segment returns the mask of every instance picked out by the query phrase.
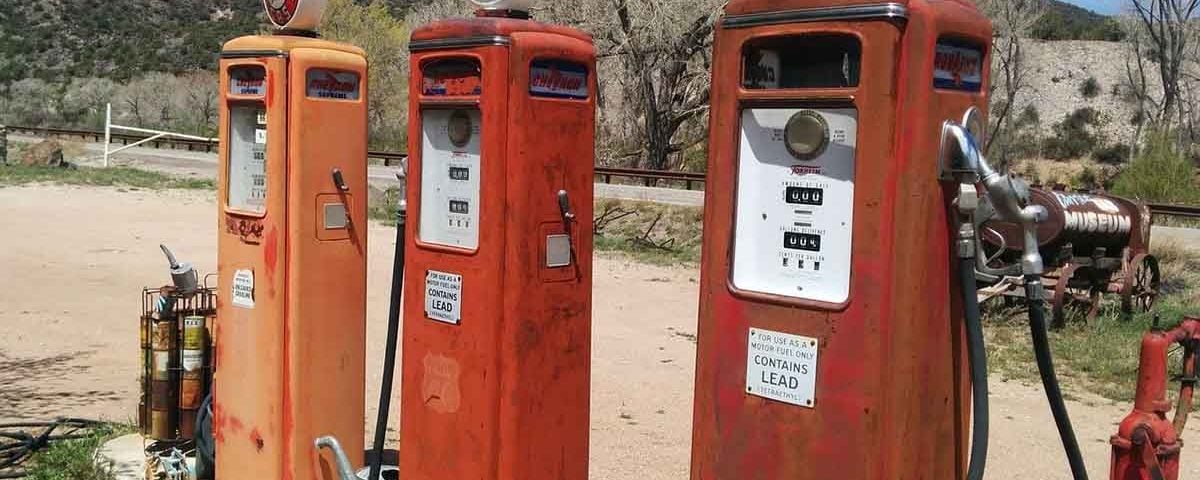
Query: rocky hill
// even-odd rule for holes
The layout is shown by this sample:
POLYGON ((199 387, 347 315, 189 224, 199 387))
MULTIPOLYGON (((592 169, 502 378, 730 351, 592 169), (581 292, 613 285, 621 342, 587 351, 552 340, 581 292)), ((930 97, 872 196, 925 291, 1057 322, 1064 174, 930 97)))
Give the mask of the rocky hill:
MULTIPOLYGON (((1091 107, 1101 114, 1099 129, 1109 143, 1130 143, 1136 127, 1132 121, 1136 113, 1133 105, 1123 100, 1127 87, 1126 58, 1129 54, 1128 46, 1120 42, 1088 41, 1029 41, 1025 50, 1028 72, 1027 82, 1029 86, 1015 101, 1018 113, 1030 105, 1037 112, 1039 121, 1045 130, 1077 109, 1091 107), (1094 95, 1085 95, 1083 86, 1090 79, 1094 79, 1097 88, 1094 95)), ((1148 79, 1152 88, 1157 88, 1152 74, 1148 79)))
POLYGON ((220 44, 226 39, 259 30, 261 6, 259 2, 250 0, 8 0, 0 8, 0 85, 30 77, 53 81, 76 77, 102 77, 121 81, 146 71, 174 72, 214 68, 220 44))

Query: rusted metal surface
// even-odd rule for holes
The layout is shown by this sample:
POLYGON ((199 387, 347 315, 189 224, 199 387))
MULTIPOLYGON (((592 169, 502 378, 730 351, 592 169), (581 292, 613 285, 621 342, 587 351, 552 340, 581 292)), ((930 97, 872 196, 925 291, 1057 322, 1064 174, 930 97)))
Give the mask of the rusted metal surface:
MULTIPOLYGON (((1062 327, 1068 315, 1067 310, 1073 305, 1080 305, 1089 321, 1098 315, 1104 293, 1119 295, 1123 312, 1148 311, 1156 299, 1161 279, 1156 259, 1149 252, 1151 224, 1151 211, 1148 206, 1119 197, 1100 193, 1068 192, 1033 188, 1030 202, 1045 207, 1049 217, 1037 228, 1040 250, 1048 268, 1043 280, 1053 291, 1051 308, 1054 326, 1062 327)), ((987 249, 988 267, 1003 269, 1016 265, 1021 248, 1019 225, 989 220, 980 225, 980 238, 991 246, 987 249)))
POLYGON ((592 235, 596 90, 595 49, 587 35, 575 29, 502 17, 444 20, 420 27, 412 33, 411 80, 409 119, 409 177, 408 194, 409 218, 439 215, 447 205, 423 201, 423 195, 438 191, 436 180, 425 180, 423 173, 446 172, 434 142, 423 148, 427 127, 439 133, 446 109, 479 117, 477 152, 485 160, 479 164, 478 236, 473 246, 436 243, 434 233, 416 227, 407 231, 402 356, 400 477, 407 480, 474 479, 582 479, 588 476, 589 399, 591 344, 592 235), (584 67, 587 80, 576 85, 572 96, 551 99, 533 95, 535 61, 551 60, 584 67), (426 306, 432 275, 458 277, 460 322, 434 320, 426 306), (548 238, 567 235, 572 259, 567 266, 548 265, 548 238), (567 191, 570 211, 581 221, 566 222, 556 200, 559 190, 567 191), (450 72, 422 67, 466 60, 479 65, 450 72))
POLYGON ((1181 439, 1191 407, 1196 379, 1197 348, 1200 344, 1200 319, 1187 316, 1179 326, 1165 332, 1156 328, 1144 334, 1141 345, 1138 379, 1133 409, 1120 423, 1116 434, 1109 439, 1112 449, 1111 480, 1151 479, 1174 480, 1179 479, 1179 461, 1183 443, 1181 439), (1177 344, 1182 347, 1182 377, 1173 420, 1168 419, 1171 407, 1167 392, 1169 349, 1177 344))
POLYGON ((219 133, 217 197, 218 286, 224 296, 219 306, 213 425, 217 477, 226 480, 259 479, 306 480, 335 478, 335 458, 312 445, 317 436, 332 435, 341 441, 354 464, 362 465, 365 399, 367 200, 367 60, 362 49, 341 43, 289 35, 237 37, 224 45, 219 66, 219 133))
MULTIPOLYGON (((946 195, 931 164, 938 155, 938 135, 944 120, 960 118, 970 105, 986 109, 986 68, 982 69, 982 90, 976 93, 933 88, 935 45, 943 34, 967 45, 990 45, 991 32, 987 19, 963 2, 902 1, 908 21, 884 19, 840 19, 727 28, 721 21, 715 34, 704 239, 699 308, 696 386, 691 478, 696 480, 964 478, 970 397, 965 369, 957 368, 965 350, 956 282, 952 281, 946 195), (858 109, 849 290, 849 301, 837 307, 780 298, 755 298, 733 290, 730 281, 734 242, 741 111, 745 105, 803 105, 807 103, 858 109), (756 39, 826 34, 843 32, 861 39, 861 77, 852 88, 774 89, 750 90, 742 88, 743 51, 756 39), (815 409, 747 394, 748 332, 751 327, 819 339, 815 378, 815 409)), ((858 2, 739 0, 726 6, 726 15, 747 15, 862 4, 858 2)))

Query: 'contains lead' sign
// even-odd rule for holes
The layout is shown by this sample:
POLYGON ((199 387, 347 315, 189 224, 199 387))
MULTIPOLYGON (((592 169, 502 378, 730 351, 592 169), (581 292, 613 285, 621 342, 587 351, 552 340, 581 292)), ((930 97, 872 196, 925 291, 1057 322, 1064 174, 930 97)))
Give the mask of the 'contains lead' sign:
POLYGON ((428 270, 426 278, 425 293, 425 312, 430 319, 456 325, 461 323, 462 275, 428 270))
POLYGON ((748 340, 747 361, 746 393, 804 407, 814 408, 818 349, 818 341, 814 338, 755 328, 750 328, 748 340))
POLYGON ((976 48, 938 42, 936 46, 934 62, 934 88, 980 92, 982 85, 982 51, 976 48))

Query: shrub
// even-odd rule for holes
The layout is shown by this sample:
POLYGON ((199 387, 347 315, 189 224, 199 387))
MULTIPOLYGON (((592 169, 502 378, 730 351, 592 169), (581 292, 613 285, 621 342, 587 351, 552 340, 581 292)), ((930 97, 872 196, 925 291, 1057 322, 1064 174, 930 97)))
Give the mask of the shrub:
POLYGON ((1015 127, 1019 128, 1040 123, 1040 115, 1036 107, 1032 104, 1027 104, 1022 110, 1015 121, 1015 127))
POLYGON ((1095 150, 1092 154, 1092 158, 1098 162, 1111 165, 1116 165, 1125 162, 1129 157, 1131 150, 1129 146, 1125 144, 1118 143, 1113 145, 1095 150))
POLYGON ((1195 183, 1193 165, 1178 149, 1171 134, 1151 132, 1142 150, 1116 179, 1112 190, 1115 194, 1147 201, 1154 201, 1189 204, 1200 203, 1200 187, 1195 183))
POLYGON ((1101 86, 1094 76, 1090 76, 1084 81, 1080 87, 1080 93, 1086 98, 1090 99, 1098 96, 1101 91, 1101 86))
POLYGON ((1093 132, 1091 127, 1099 126, 1100 120, 1100 115, 1094 108, 1086 107, 1076 110, 1066 116, 1062 122, 1057 123, 1053 127, 1054 136, 1045 139, 1043 143, 1043 152, 1045 156, 1052 159, 1061 160, 1084 157, 1104 142, 1098 134, 1093 132))

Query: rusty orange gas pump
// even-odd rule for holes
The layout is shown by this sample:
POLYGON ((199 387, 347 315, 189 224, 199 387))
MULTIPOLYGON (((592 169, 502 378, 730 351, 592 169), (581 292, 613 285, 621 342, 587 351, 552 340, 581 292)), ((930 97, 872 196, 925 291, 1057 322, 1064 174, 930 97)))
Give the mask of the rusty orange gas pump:
POLYGON ((440 21, 415 29, 411 41, 408 208, 412 226, 406 238, 399 465, 401 478, 412 480, 459 478, 540 480, 586 478, 588 472, 593 164, 596 85, 594 45, 580 30, 531 21, 522 4, 482 1, 475 17, 440 21))
POLYGON ((213 415, 217 479, 327 479, 334 478, 334 458, 313 448, 314 437, 336 434, 361 463, 363 433, 365 366, 366 139, 367 65, 362 49, 316 38, 314 32, 324 1, 266 1, 269 17, 280 29, 272 35, 242 37, 226 42, 220 56, 220 137, 218 266, 220 287, 213 415))
POLYGON ((965 358, 967 347, 960 282, 954 277, 954 212, 948 206, 959 190, 941 182, 938 162, 943 120, 960 120, 970 108, 985 109, 991 24, 969 1, 917 0, 888 3, 818 0, 732 0, 715 30, 693 440, 692 475, 694 480, 964 478, 970 398, 965 358))

